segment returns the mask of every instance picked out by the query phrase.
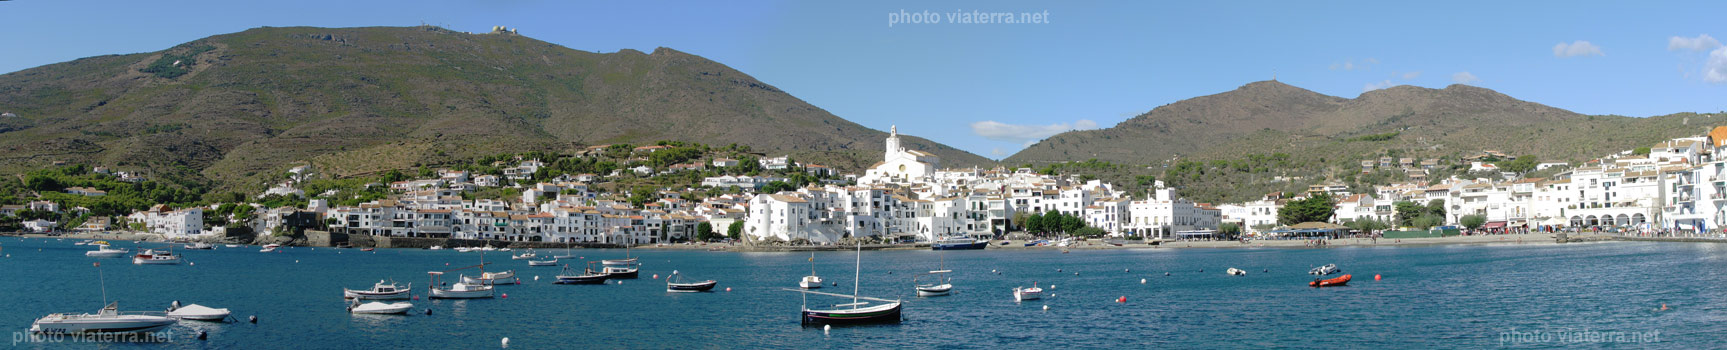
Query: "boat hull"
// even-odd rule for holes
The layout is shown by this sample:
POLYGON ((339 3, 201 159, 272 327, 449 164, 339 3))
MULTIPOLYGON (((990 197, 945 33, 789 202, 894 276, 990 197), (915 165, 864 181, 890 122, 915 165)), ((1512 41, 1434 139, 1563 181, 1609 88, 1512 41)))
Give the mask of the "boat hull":
POLYGON ((1339 277, 1330 279, 1317 280, 1310 282, 1310 286, 1315 288, 1326 287, 1345 286, 1351 279, 1353 276, 1346 274, 1339 277))
POLYGON ((917 295, 921 297, 942 296, 947 295, 951 292, 952 286, 951 284, 940 284, 942 285, 924 286, 916 286, 917 295))
POLYGON ((130 252, 126 250, 100 250, 96 251, 87 251, 85 255, 89 257, 104 258, 111 258, 122 257, 128 254, 130 252))
POLYGON ((394 292, 386 292, 382 293, 369 291, 357 290, 350 290, 344 289, 344 298, 348 299, 371 300, 402 300, 411 298, 411 290, 405 289, 394 292))
POLYGON ((556 266, 558 262, 554 260, 552 261, 529 261, 528 264, 530 266, 556 266))
POLYGON ((488 289, 484 290, 468 291, 458 291, 434 289, 431 293, 430 297, 436 299, 469 299, 494 298, 493 290, 488 289))
POLYGON ((413 305, 407 302, 388 304, 374 302, 365 304, 348 309, 353 314, 379 314, 381 315, 394 314, 398 315, 405 314, 411 309, 413 305))
POLYGON ((977 242, 963 243, 933 243, 931 246, 932 250, 982 250, 989 246, 988 241, 975 241, 977 242))
POLYGON ((137 265, 170 265, 179 264, 180 260, 177 257, 164 259, 165 258, 133 257, 133 263, 137 265))
POLYGON ((709 280, 707 281, 692 283, 667 283, 667 292, 702 292, 709 291, 717 285, 716 281, 709 280))
POLYGON ((30 329, 31 333, 52 334, 112 334, 143 333, 159 331, 176 323, 176 319, 159 316, 128 316, 118 319, 53 319, 54 315, 35 321, 30 329))
POLYGON ((608 277, 607 275, 588 275, 584 276, 556 276, 555 284, 604 284, 608 277))
POLYGON ((638 279, 639 269, 635 268, 628 268, 612 266, 603 268, 603 272, 607 275, 609 279, 638 279))
POLYGON ((1029 290, 1015 290, 1014 295, 1016 301, 1036 300, 1041 298, 1042 290, 1040 289, 1035 291, 1029 290))
POLYGON ((805 289, 818 289, 822 287, 823 282, 819 279, 811 280, 807 278, 799 282, 799 287, 805 289))
POLYGON ((901 304, 896 302, 880 306, 867 308, 830 310, 803 310, 801 324, 806 325, 836 325, 897 323, 901 322, 901 304))

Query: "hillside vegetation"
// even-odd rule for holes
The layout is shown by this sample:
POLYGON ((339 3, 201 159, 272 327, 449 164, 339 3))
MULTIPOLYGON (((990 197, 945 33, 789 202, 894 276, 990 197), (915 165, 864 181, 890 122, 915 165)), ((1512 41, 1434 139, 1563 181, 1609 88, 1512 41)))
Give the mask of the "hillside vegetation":
MULTIPOLYGON (((857 170, 879 159, 885 133, 842 119, 743 73, 704 58, 666 48, 647 53, 631 50, 609 53, 583 52, 507 32, 472 34, 431 27, 385 28, 265 28, 199 39, 157 52, 92 57, 0 75, 0 110, 17 115, 0 119, 0 173, 18 174, 60 162, 97 165, 221 189, 260 190, 268 177, 298 162, 315 162, 332 175, 350 176, 454 162, 492 154, 533 151, 575 151, 586 146, 664 140, 749 146, 758 152, 790 155, 844 170, 857 170)), ((984 158, 919 138, 907 137, 906 147, 935 153, 954 166, 992 163, 984 158)))

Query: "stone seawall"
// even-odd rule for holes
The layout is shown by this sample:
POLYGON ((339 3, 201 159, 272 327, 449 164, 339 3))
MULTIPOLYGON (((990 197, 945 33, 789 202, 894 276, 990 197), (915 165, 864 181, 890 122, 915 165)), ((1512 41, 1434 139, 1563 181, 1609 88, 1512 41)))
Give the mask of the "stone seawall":
POLYGON ((622 245, 594 243, 582 243, 570 244, 551 242, 524 242, 489 240, 478 240, 443 238, 401 237, 363 235, 352 235, 314 231, 307 231, 305 245, 321 247, 339 246, 345 243, 353 247, 364 248, 406 248, 421 249, 439 245, 446 248, 491 246, 500 248, 523 249, 560 249, 568 247, 583 248, 622 248, 622 245))

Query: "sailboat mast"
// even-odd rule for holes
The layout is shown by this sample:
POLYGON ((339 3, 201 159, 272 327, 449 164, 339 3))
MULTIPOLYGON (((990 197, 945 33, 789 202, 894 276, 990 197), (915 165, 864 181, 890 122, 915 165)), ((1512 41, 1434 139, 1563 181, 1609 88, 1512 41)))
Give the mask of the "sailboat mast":
POLYGON ((861 241, 859 241, 857 247, 857 255, 854 273, 854 299, 853 306, 855 310, 857 308, 859 289, 859 279, 861 279, 861 241))

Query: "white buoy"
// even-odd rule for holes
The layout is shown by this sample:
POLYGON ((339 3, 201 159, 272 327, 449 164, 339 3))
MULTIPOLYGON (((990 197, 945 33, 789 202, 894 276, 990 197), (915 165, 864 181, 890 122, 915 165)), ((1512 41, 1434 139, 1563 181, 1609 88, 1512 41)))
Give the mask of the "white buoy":
POLYGON ((1147 280, 1143 278, 1142 278, 1140 282, 1140 283, 1145 284, 1147 283, 1147 280))
POLYGON ((1049 306, 1047 305, 1043 305, 1042 309, 1047 311, 1048 309, 1049 311, 1049 306))
POLYGON ((507 348, 509 344, 509 339, 508 337, 504 337, 503 339, 502 337, 501 343, 502 347, 507 348))
POLYGON ((538 275, 534 276, 534 280, 537 281, 539 280, 540 276, 536 276, 538 275))
POLYGON ((188 262, 189 266, 195 266, 195 262, 188 262))
POLYGON ((297 260, 294 262, 298 263, 301 261, 297 260))
POLYGON ((831 329, 831 325, 824 325, 823 328, 824 334, 828 334, 831 329))
POLYGON ((1054 284, 1050 285, 1050 289, 1052 290, 1056 288, 1056 285, 1052 285, 1054 284))

